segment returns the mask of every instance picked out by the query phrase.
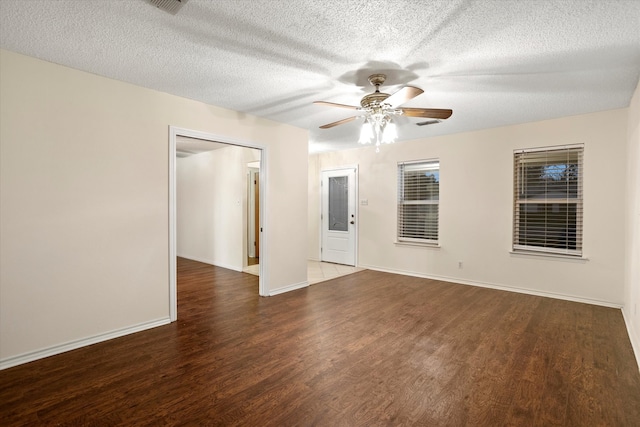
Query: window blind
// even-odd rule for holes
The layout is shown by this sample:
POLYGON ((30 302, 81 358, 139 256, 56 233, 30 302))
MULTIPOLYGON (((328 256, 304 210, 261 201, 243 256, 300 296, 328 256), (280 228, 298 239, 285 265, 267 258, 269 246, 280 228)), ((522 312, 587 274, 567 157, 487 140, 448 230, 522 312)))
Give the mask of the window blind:
POLYGON ((514 251, 534 251, 582 256, 583 208, 582 179, 583 175, 583 145, 566 147, 515 151, 514 156, 514 204, 513 247, 514 251))
POLYGON ((439 161, 429 160, 431 161, 404 162, 398 164, 398 227, 397 232, 399 241, 409 241, 434 244, 438 242, 439 190, 439 161))

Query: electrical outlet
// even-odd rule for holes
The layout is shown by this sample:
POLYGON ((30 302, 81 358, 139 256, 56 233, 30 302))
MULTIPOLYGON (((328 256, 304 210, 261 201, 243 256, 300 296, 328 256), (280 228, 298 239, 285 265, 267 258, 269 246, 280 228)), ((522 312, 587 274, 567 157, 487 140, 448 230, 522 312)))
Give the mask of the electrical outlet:
POLYGON ((461 269, 463 268, 463 263, 462 261, 458 261, 458 268, 461 269))

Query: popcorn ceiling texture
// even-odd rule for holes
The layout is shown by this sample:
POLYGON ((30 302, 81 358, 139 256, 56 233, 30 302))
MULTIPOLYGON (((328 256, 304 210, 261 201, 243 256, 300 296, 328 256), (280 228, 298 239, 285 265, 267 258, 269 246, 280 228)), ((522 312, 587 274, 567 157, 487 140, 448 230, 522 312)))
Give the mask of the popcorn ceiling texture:
POLYGON ((339 149, 357 145, 359 120, 324 131, 317 126, 349 116, 352 111, 313 105, 316 100, 358 105, 360 98, 374 89, 367 83, 367 75, 381 71, 389 75, 383 91, 391 93, 407 83, 426 90, 404 106, 454 109, 453 117, 442 123, 426 127, 415 126, 419 119, 400 117, 400 139, 412 139, 627 107, 640 74, 640 1, 536 0, 473 1, 469 0, 400 0, 376 1, 354 0, 189 0, 175 16, 160 10, 143 0, 56 0, 0 0, 0 47, 103 76, 309 129, 313 151, 339 149))

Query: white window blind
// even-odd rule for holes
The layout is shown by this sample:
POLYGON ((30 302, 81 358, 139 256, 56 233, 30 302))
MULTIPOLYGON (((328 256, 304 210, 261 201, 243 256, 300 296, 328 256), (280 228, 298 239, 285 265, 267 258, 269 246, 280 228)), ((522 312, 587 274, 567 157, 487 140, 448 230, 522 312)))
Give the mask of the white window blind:
POLYGON ((403 241, 434 244, 438 243, 439 188, 439 161, 435 160, 428 161, 406 162, 398 163, 398 227, 397 232, 399 241, 403 241))
POLYGON ((513 247, 514 251, 534 251, 578 256, 582 256, 583 208, 582 182, 583 178, 583 155, 584 147, 580 146, 557 147, 542 149, 515 151, 514 156, 514 206, 513 247))

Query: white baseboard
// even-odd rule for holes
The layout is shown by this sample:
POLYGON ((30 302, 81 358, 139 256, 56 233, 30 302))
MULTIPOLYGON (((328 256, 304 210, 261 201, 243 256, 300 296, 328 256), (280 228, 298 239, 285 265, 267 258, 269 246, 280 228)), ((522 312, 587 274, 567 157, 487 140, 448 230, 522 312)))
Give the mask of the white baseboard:
POLYGON ((310 286, 308 281, 304 281, 299 283, 272 290, 270 290, 268 296, 273 296, 287 292, 310 286))
POLYGON ((116 338, 145 330, 168 324, 171 320, 167 317, 123 328, 82 339, 76 340, 39 350, 10 357, 0 360, 0 370, 6 369, 12 367, 65 352, 116 338))
POLYGON ((636 331, 631 320, 631 316, 627 314, 625 309, 623 306, 622 311, 623 316, 626 326, 629 337, 635 356, 639 371, 640 369, 640 337, 637 332, 640 332, 640 331, 636 331))
POLYGON ((187 259, 207 264, 227 269, 239 272, 243 272, 243 271, 242 267, 234 266, 229 265, 215 262, 213 260, 192 256, 179 254, 178 257, 187 259))
POLYGON ((483 282, 471 281, 443 276, 433 275, 400 270, 382 268, 360 264, 359 267, 365 268, 371 270, 423 278, 437 280, 459 284, 493 289, 513 292, 558 299, 601 306, 620 309, 622 308, 622 304, 605 301, 567 295, 556 293, 540 291, 524 288, 519 288, 506 285, 501 285, 483 282))

